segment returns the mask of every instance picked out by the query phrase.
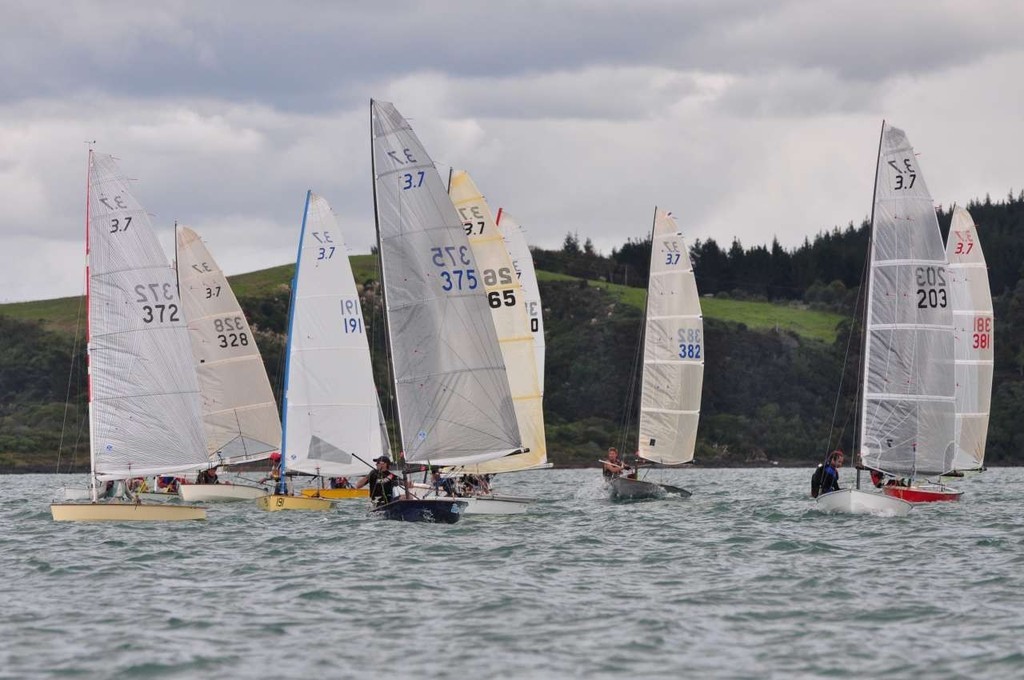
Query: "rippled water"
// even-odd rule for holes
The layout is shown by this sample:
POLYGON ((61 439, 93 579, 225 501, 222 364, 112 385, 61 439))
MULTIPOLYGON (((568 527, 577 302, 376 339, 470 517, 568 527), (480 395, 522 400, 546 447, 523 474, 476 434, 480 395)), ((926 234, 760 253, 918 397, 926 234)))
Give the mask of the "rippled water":
POLYGON ((263 513, 251 504, 212 504, 207 523, 80 524, 52 522, 47 505, 67 476, 0 476, 0 600, 7 604, 0 622, 1 677, 368 677, 702 677, 1024 677, 1024 534, 1020 499, 1024 469, 996 469, 966 482, 963 502, 915 508, 906 519, 820 515, 806 495, 811 470, 665 470, 661 480, 690 488, 693 498, 617 504, 604 499, 597 469, 522 473, 500 479, 501 491, 540 497, 527 516, 466 518, 456 526, 407 524, 368 519, 362 501, 346 501, 329 514, 263 513))

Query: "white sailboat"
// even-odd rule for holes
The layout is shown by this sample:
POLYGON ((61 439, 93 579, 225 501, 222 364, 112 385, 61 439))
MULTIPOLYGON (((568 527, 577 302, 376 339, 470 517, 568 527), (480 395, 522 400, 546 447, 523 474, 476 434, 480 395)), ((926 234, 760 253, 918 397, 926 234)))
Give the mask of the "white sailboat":
MULTIPOLYGON (((284 393, 283 442, 280 471, 282 483, 288 470, 325 478, 366 474, 371 468, 370 459, 390 453, 381 420, 362 310, 345 244, 327 200, 308 191, 304 211, 290 311, 284 393)), ((274 495, 258 499, 259 506, 266 510, 297 509, 327 510, 332 501, 320 496, 290 496, 280 484, 274 495)))
MULTIPOLYGON (((678 465, 693 461, 702 390, 704 358, 703 324, 699 297, 692 265, 682 234, 670 213, 656 209, 652 237, 652 249, 644 330, 640 417, 637 456, 647 461, 665 465, 678 465)), ((619 475, 609 480, 611 496, 616 499, 639 499, 663 496, 666 492, 684 496, 691 495, 685 489, 619 475)))
MULTIPOLYGON (((955 420, 953 354, 953 327, 946 259, 933 204, 913 150, 903 131, 883 123, 878 153, 871 230, 863 360, 861 378, 862 397, 858 432, 860 465, 896 477, 917 477, 949 471, 952 462, 955 420)), ((906 514, 911 506, 889 490, 906 487, 886 486, 883 494, 850 488, 820 495, 816 501, 819 509, 849 513, 906 514)))
MULTIPOLYGON (((275 399, 255 338, 226 277, 197 233, 188 227, 179 225, 176 230, 176 265, 180 294, 189 330, 199 383, 209 465, 213 467, 263 460, 280 449, 281 427, 275 399)), ((220 483, 216 484, 182 484, 178 492, 184 500, 199 501, 250 500, 269 494, 269 489, 253 485, 220 483)))
POLYGON ((205 509, 193 506, 156 503, 99 501, 98 483, 155 475, 189 473, 208 467, 199 400, 199 389, 175 275, 154 234, 146 211, 138 204, 112 156, 90 152, 86 224, 90 453, 92 483, 91 502, 51 504, 52 519, 59 521, 205 520, 205 509))
MULTIPOLYGON (((455 171, 450 175, 449 194, 462 222, 475 260, 479 266, 483 291, 487 299, 505 366, 524 452, 459 469, 466 474, 479 475, 518 471, 545 466, 547 461, 541 385, 534 331, 538 317, 531 317, 520 275, 526 263, 521 263, 518 269, 513 262, 504 233, 499 228, 488 204, 467 171, 455 171)), ((524 512, 534 499, 488 493, 471 495, 466 514, 518 514, 524 512)), ((539 305, 533 299, 534 313, 539 305)))
MULTIPOLYGON (((390 103, 371 101, 371 123, 376 217, 389 346, 398 416, 399 436, 406 461, 441 466, 466 466, 521 452, 522 446, 513 401, 479 266, 469 244, 465 229, 429 156, 406 121, 390 103)), ((403 499, 386 505, 379 511, 391 519, 417 520, 429 511, 432 521, 457 521, 465 501, 434 499, 432 509, 421 505, 429 501, 403 499)))
POLYGON ((946 255, 949 263, 950 287, 954 324, 956 395, 956 449, 952 465, 957 477, 983 470, 991 401, 994 364, 994 318, 987 266, 975 224, 967 209, 955 207, 946 245, 946 255))

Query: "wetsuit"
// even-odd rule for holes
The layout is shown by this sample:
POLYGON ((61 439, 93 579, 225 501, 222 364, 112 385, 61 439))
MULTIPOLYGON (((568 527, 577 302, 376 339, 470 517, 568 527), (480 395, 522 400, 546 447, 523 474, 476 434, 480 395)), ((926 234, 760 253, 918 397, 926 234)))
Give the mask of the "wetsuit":
POLYGON ((838 472, 835 467, 830 462, 824 465, 822 472, 820 494, 823 494, 839 490, 838 476, 838 472))

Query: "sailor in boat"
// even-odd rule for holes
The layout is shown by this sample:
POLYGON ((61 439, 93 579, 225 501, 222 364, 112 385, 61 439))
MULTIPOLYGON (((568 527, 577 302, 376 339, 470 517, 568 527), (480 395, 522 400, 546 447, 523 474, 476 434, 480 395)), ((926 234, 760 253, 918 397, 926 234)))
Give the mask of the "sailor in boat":
POLYGON ((278 452, 272 452, 269 458, 269 461, 271 466, 268 475, 258 481, 259 484, 263 484, 269 481, 273 482, 275 493, 277 493, 280 481, 280 470, 281 454, 278 452))
POLYGON ((348 489, 352 488, 352 484, 347 477, 335 477, 330 479, 330 489, 348 489))
POLYGON ((196 479, 196 484, 220 484, 216 466, 208 469, 199 472, 196 479))
POLYGON ((603 476, 605 481, 609 481, 615 477, 619 476, 627 470, 632 469, 629 465, 619 459, 619 453, 615 447, 610 447, 607 454, 607 458, 603 463, 603 476))
POLYGON ((431 467, 431 485, 435 494, 439 496, 447 496, 451 497, 456 495, 456 489, 454 480, 450 477, 442 477, 441 470, 439 467, 431 467))
POLYGON ((825 465, 821 468, 820 494, 825 494, 830 492, 839 490, 839 475, 838 470, 842 467, 844 460, 844 453, 840 450, 835 450, 830 453, 825 465))
POLYGON ((156 486, 158 491, 173 494, 178 492, 179 487, 181 480, 173 476, 165 475, 157 478, 156 486))
POLYGON ((370 497, 375 506, 379 507, 388 503, 393 500, 396 487, 400 485, 399 479, 390 469, 391 459, 385 455, 373 460, 377 467, 355 484, 354 488, 358 489, 368 485, 370 489, 370 497))

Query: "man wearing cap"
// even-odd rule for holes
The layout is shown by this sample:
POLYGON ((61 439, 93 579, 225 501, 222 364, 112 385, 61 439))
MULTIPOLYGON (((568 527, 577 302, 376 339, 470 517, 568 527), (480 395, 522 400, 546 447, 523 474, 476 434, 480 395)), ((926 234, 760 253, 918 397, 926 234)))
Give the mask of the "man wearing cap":
POLYGON ((268 476, 267 476, 257 482, 262 484, 268 481, 273 481, 275 493, 287 493, 287 490, 279 488, 281 485, 281 468, 280 470, 281 454, 278 452, 273 452, 269 458, 271 466, 268 476))
POLYGON ((382 456, 374 460, 377 468, 370 471, 368 475, 357 482, 354 488, 360 488, 369 485, 370 491, 370 497, 376 507, 383 506, 393 499, 395 487, 399 480, 390 470, 391 460, 386 456, 382 456))

